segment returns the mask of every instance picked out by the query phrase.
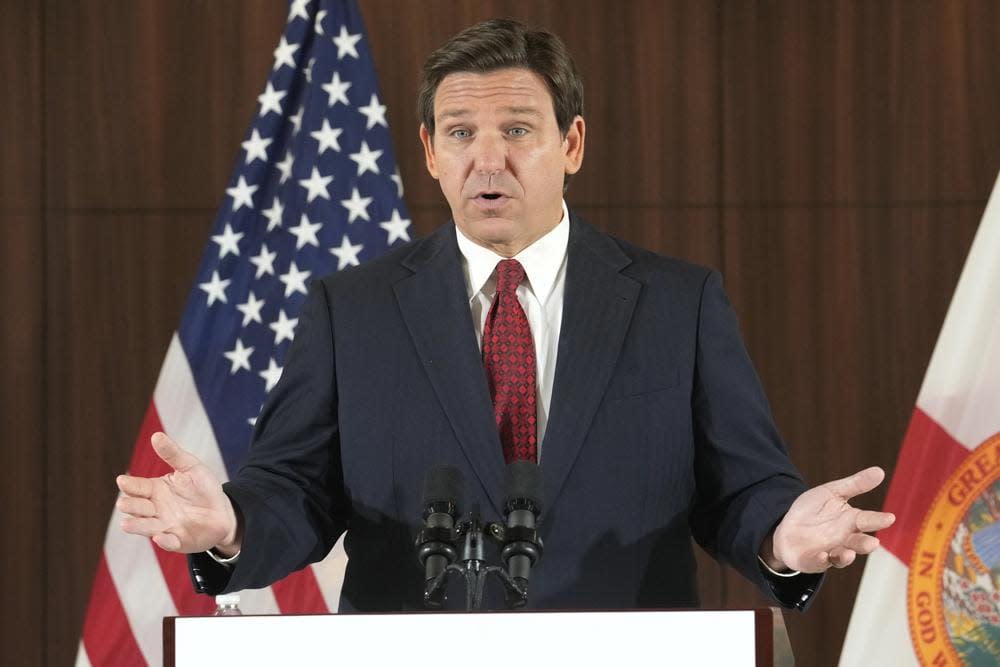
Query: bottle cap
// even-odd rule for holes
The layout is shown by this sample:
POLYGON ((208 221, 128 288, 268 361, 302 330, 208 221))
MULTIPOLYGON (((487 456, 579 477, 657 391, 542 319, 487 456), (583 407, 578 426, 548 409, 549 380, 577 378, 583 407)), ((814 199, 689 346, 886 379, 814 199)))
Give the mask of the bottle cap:
POLYGON ((238 606, 240 599, 240 595, 237 593, 229 593, 215 596, 215 602, 218 607, 234 606, 238 606))

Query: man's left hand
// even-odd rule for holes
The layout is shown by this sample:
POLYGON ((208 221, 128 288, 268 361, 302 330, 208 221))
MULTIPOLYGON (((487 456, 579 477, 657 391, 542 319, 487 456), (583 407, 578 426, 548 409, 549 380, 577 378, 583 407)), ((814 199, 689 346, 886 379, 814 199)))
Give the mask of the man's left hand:
POLYGON ((795 500, 788 512, 762 546, 760 554, 765 563, 775 571, 789 570, 811 573, 823 572, 832 567, 842 568, 851 564, 858 554, 869 554, 879 546, 879 540, 868 533, 888 528, 896 519, 892 513, 863 510, 851 506, 850 500, 877 487, 884 480, 885 473, 880 467, 870 467, 846 478, 832 481, 806 491, 795 500))

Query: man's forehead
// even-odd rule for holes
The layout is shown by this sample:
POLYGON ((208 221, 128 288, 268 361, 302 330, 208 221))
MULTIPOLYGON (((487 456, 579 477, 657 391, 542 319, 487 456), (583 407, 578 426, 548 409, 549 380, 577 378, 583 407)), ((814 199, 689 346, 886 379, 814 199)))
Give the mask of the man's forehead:
POLYGON ((484 73, 472 72, 458 72, 447 75, 438 86, 434 99, 435 119, 447 118, 472 113, 486 103, 491 109, 520 114, 541 116, 552 109, 552 100, 546 85, 539 75, 527 69, 513 68, 484 73))

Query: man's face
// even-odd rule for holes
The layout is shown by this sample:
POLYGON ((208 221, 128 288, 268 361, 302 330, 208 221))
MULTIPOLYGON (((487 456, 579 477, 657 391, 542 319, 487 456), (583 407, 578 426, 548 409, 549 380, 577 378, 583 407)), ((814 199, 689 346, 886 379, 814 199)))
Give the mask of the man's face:
POLYGON ((555 227, 560 221, 564 174, 578 172, 583 159, 585 128, 583 118, 577 115, 564 138, 559 132, 551 96, 543 80, 529 69, 501 69, 488 73, 456 73, 446 76, 439 85, 434 98, 435 131, 432 138, 424 125, 420 130, 428 171, 440 184, 457 226, 471 240, 505 257, 511 257, 555 227))

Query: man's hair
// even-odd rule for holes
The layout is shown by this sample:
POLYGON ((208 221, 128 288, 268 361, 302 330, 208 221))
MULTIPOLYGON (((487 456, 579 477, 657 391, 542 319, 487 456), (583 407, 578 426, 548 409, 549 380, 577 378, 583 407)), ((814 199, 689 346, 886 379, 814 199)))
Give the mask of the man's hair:
POLYGON ((539 29, 532 29, 516 21, 507 19, 491 19, 472 26, 459 33, 430 55, 424 64, 417 101, 418 118, 433 137, 435 127, 434 112, 434 99, 438 86, 447 75, 459 72, 485 73, 508 68, 523 68, 534 72, 544 80, 552 98, 556 120, 561 133, 565 136, 574 118, 584 112, 583 83, 577 68, 563 42, 555 34, 539 29))

